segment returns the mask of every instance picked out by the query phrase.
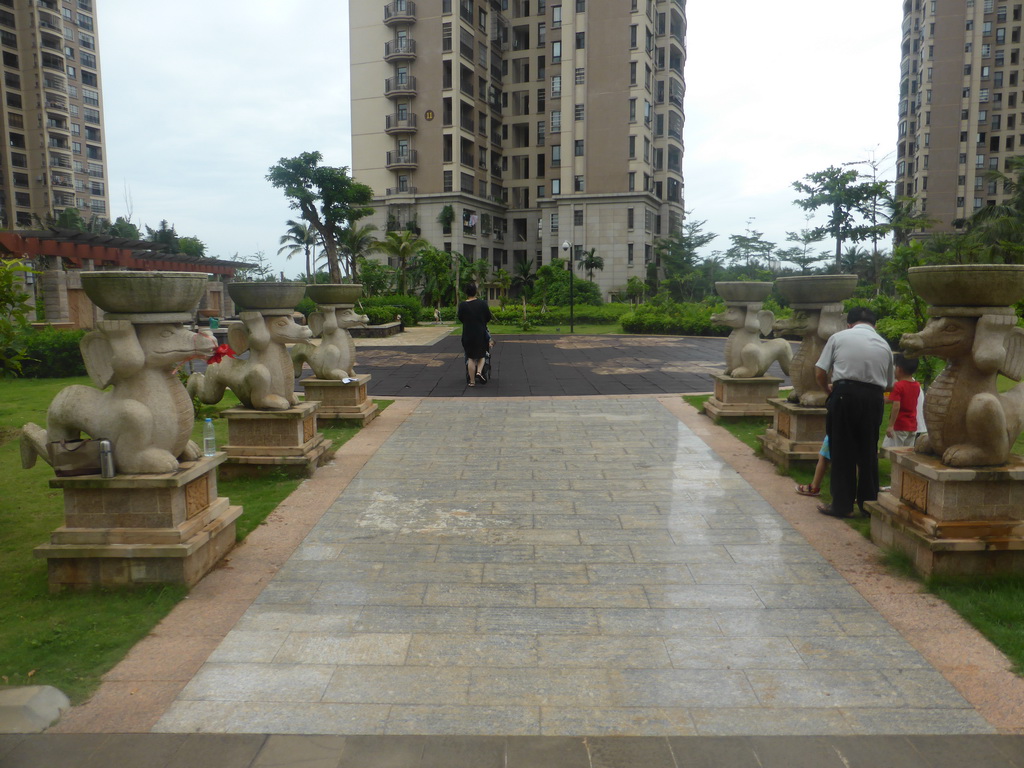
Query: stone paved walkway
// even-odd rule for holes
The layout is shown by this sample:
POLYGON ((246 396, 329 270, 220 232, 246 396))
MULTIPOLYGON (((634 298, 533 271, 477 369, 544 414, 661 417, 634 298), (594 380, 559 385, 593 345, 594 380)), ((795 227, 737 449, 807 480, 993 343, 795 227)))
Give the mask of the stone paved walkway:
POLYGON ((632 735, 990 733, 993 729, 748 483, 654 398, 499 400, 424 400, 372 456, 182 691, 155 729, 164 732, 339 734, 632 735))

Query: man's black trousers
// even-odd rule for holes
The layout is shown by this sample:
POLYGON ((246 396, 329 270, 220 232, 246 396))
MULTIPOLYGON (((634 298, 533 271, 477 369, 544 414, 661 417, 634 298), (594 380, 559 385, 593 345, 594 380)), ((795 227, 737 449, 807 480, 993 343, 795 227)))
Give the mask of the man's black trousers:
POLYGON ((831 459, 831 489, 833 511, 842 515, 852 514, 854 503, 862 507, 864 502, 877 499, 879 486, 878 463, 878 442, 880 429, 884 415, 884 389, 878 386, 849 380, 833 382, 833 390, 827 402, 826 431, 829 436, 831 459))

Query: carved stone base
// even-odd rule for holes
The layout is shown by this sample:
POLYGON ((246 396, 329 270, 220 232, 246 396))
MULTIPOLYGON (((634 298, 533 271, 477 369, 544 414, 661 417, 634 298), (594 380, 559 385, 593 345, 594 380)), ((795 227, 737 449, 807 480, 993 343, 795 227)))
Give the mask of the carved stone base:
POLYGON ((35 548, 35 556, 47 559, 50 591, 163 583, 196 584, 235 544, 235 527, 242 508, 217 495, 217 468, 227 457, 220 453, 182 464, 177 474, 120 475, 107 479, 96 476, 53 478, 49 484, 64 491, 65 525, 51 533, 51 542, 35 548))
POLYGON ((299 381, 305 391, 305 401, 310 402, 320 402, 318 420, 344 421, 364 426, 374 419, 378 412, 378 406, 367 396, 367 386, 372 377, 368 374, 356 374, 353 382, 309 378, 299 381))
POLYGON ((1007 465, 990 468, 955 468, 943 466, 937 458, 914 453, 912 448, 890 449, 892 465, 892 491, 880 495, 879 500, 866 505, 871 514, 872 539, 882 547, 893 547, 910 555, 919 573, 967 574, 1024 573, 1024 460, 1014 455, 1007 465))
POLYGON ((820 448, 825 436, 825 425, 826 409, 804 407, 779 398, 773 398, 768 401, 773 409, 773 426, 758 438, 762 445, 764 455, 776 465, 787 469, 794 466, 816 464, 820 448))
POLYGON ((715 394, 704 405, 705 413, 716 421, 725 418, 772 418, 774 411, 767 401, 771 398, 777 398, 779 387, 784 380, 776 377, 736 378, 716 373, 713 377, 715 384, 715 394))
POLYGON ((331 444, 317 430, 317 416, 320 406, 318 402, 305 402, 287 410, 277 411, 262 411, 239 407, 225 410, 221 414, 228 419, 228 444, 223 448, 228 457, 221 469, 221 476, 227 478, 261 475, 272 469, 282 470, 291 474, 312 476, 331 444))

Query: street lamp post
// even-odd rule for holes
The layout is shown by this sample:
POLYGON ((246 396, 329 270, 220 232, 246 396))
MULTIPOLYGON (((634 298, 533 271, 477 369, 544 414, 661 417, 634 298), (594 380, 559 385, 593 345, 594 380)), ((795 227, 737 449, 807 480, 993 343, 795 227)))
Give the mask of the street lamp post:
POLYGON ((565 240, 562 245, 562 251, 568 253, 568 265, 570 281, 569 283, 570 313, 570 334, 574 333, 574 268, 573 259, 575 247, 574 243, 565 240))

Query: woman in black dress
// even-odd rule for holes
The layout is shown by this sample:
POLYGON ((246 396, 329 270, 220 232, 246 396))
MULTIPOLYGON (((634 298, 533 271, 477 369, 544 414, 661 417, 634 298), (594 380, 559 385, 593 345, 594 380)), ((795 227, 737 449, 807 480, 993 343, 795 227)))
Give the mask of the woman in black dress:
POLYGON ((467 299, 458 305, 458 319, 463 324, 462 343, 466 357, 468 385, 472 387, 478 380, 482 385, 487 383, 483 372, 485 357, 489 343, 487 324, 492 317, 491 313, 486 303, 477 297, 477 287, 475 283, 468 283, 465 288, 467 299))

